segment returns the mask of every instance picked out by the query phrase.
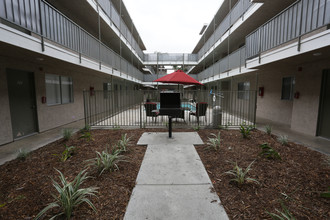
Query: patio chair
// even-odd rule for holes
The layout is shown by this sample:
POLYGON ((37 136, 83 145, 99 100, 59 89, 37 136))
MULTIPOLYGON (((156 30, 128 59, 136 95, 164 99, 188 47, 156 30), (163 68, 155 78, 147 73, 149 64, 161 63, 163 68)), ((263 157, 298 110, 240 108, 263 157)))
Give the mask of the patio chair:
POLYGON ((195 111, 190 111, 189 116, 189 120, 190 122, 190 117, 191 115, 196 117, 197 119, 197 121, 199 121, 199 117, 204 116, 205 118, 205 122, 207 122, 206 116, 206 112, 208 105, 206 102, 200 102, 196 104, 196 111, 194 112, 195 111))
POLYGON ((177 118, 175 119, 179 118, 183 119, 185 121, 184 115, 186 114, 184 114, 185 112, 183 108, 179 113, 179 114, 171 118, 177 118))
POLYGON ((144 104, 144 105, 146 112, 146 116, 149 117, 153 117, 151 118, 155 119, 155 123, 156 121, 156 119, 159 114, 160 113, 156 111, 157 109, 157 104, 152 102, 148 102, 144 104))

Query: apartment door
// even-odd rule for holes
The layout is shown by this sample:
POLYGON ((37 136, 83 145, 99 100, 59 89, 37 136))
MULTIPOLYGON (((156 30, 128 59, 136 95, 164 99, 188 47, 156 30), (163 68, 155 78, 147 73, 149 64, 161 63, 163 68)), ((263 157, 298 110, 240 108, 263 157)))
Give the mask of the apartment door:
POLYGON ((318 130, 318 135, 323 137, 330 138, 330 88, 330 70, 324 70, 322 78, 322 85, 321 89, 320 106, 319 117, 318 130))
POLYGON ((35 95, 34 78, 34 74, 30 72, 21 71, 19 70, 7 69, 7 78, 9 98, 10 109, 12 126, 13 134, 14 139, 15 139, 37 132, 37 121, 36 104, 35 95))

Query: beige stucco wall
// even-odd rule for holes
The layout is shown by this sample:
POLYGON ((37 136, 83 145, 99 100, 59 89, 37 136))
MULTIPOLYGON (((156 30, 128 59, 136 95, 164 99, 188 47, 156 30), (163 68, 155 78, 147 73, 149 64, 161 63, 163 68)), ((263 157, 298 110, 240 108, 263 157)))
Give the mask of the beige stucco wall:
POLYGON ((8 92, 7 85, 6 72, 4 60, 1 56, 0 58, 0 126, 0 145, 4 143, 8 143, 8 142, 12 141, 13 137, 12 133, 11 120, 9 104, 8 92))
POLYGON ((22 60, 5 57, 0 57, 0 100, 1 104, 0 113, 0 119, 1 123, 0 130, 1 134, 0 139, 0 145, 13 141, 11 125, 9 102, 6 75, 6 68, 9 68, 33 72, 35 77, 36 98, 39 132, 43 132, 53 128, 79 120, 84 118, 83 94, 83 90, 89 90, 90 86, 94 87, 95 90, 103 90, 103 83, 108 82, 115 84, 122 85, 122 89, 132 89, 134 85, 133 83, 128 83, 125 81, 97 71, 93 71, 63 62, 56 61, 48 62, 29 62, 22 60), (45 74, 53 74, 65 76, 71 76, 73 81, 74 97, 74 102, 66 104, 52 105, 51 106, 41 102, 42 96, 46 96, 45 79, 45 74))

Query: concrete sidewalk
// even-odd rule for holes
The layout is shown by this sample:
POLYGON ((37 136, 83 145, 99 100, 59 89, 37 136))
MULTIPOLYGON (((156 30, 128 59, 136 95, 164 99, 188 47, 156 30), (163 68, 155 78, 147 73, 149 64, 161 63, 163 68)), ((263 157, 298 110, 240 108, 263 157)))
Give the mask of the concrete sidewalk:
POLYGON ((215 219, 228 219, 226 212, 222 206, 219 198, 213 189, 213 186, 201 161, 193 145, 204 144, 196 132, 183 132, 173 133, 173 138, 169 139, 166 132, 159 133, 144 133, 139 140, 138 145, 148 145, 137 179, 136 184, 130 199, 124 218, 126 220, 153 219, 178 219, 183 220, 202 219, 206 219, 210 220, 215 219))

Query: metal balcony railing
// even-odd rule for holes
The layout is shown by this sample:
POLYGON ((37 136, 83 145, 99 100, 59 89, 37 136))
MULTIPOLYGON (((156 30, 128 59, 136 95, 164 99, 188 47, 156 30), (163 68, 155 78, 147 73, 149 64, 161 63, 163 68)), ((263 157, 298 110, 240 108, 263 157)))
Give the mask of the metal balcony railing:
POLYGON ((266 51, 294 39, 298 38, 307 33, 317 29, 330 23, 330 0, 299 0, 253 32, 246 37, 246 58, 252 58, 258 55, 262 52, 266 51))
POLYGON ((200 59, 222 36, 222 35, 226 33, 229 28, 244 14, 253 3, 250 2, 250 0, 239 0, 233 7, 232 9, 222 21, 215 31, 214 32, 209 39, 207 39, 205 43, 198 53, 198 59, 200 59))
POLYGON ((241 66, 245 65, 245 54, 246 54, 245 50, 245 46, 244 46, 235 51, 228 56, 227 56, 223 58, 217 62, 200 73, 198 75, 198 80, 200 80, 200 81, 218 74, 237 68, 241 67, 241 66))
POLYGON ((43 0, 28 0, 22 1, 4 0, 0 0, 0 17, 25 29, 56 43, 71 50, 105 64, 109 65, 118 70, 120 70, 130 76, 143 81, 143 74, 128 62, 122 58, 108 47, 60 12, 43 0))
POLYGON ((157 62, 161 63, 180 62, 184 63, 193 62, 197 62, 197 54, 178 53, 148 53, 144 54, 144 61, 147 62, 152 62, 157 63, 157 62))

